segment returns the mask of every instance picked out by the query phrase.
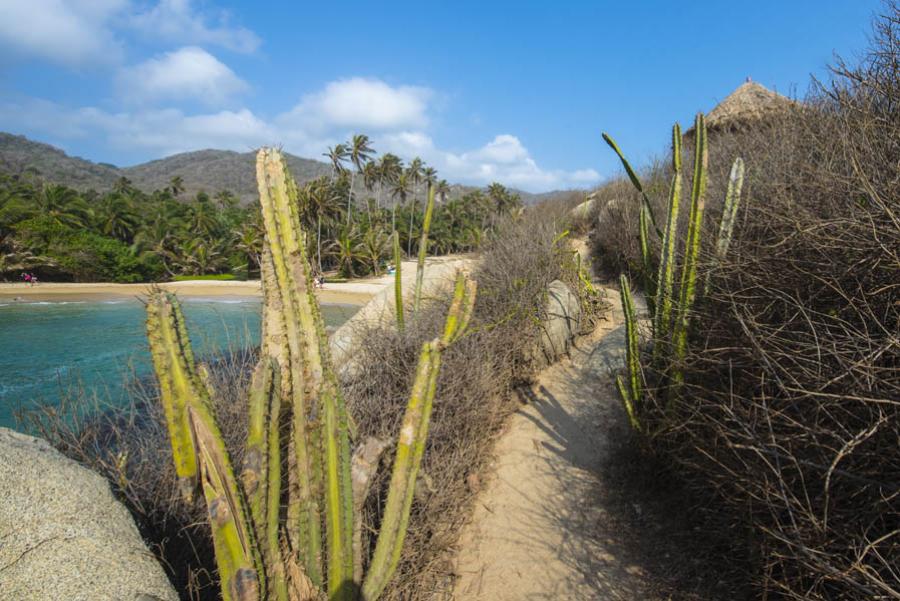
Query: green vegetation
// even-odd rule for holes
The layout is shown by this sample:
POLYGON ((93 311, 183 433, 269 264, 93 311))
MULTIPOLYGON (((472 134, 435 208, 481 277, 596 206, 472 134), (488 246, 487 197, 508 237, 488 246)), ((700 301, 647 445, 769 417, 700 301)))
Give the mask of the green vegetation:
MULTIPOLYGON (((29 171, 19 175, 0 175, 0 278, 17 278, 22 271, 34 272, 44 281, 86 281, 149 282, 175 279, 181 276, 231 275, 242 279, 258 277, 262 244, 261 223, 258 206, 241 206, 238 197, 225 189, 212 196, 202 191, 189 198, 184 196, 184 180, 174 175, 167 186, 148 194, 137 189, 126 177, 120 177, 112 191, 102 194, 92 191, 82 193, 62 185, 47 183, 29 171)), ((498 184, 450 199, 447 181, 438 180, 436 171, 415 158, 406 168, 398 157, 388 153, 373 161, 374 151, 366 135, 356 135, 348 146, 339 145, 329 151, 333 172, 299 186, 297 217, 309 234, 307 250, 318 272, 337 270, 343 278, 381 273, 391 254, 391 237, 396 230, 410 258, 424 239, 432 255, 475 250, 493 233, 502 217, 516 211, 521 204, 519 197, 498 184), (427 189, 437 198, 431 215, 422 209, 427 189), (431 216, 430 233, 423 238, 424 223, 431 216)))
POLYGON ((330 357, 324 324, 312 287, 313 272, 302 242, 307 237, 295 219, 298 200, 297 188, 286 172, 280 152, 264 149, 259 152, 258 172, 266 246, 263 259, 264 327, 260 358, 250 384, 247 446, 239 483, 222 433, 212 410, 212 393, 205 367, 196 365, 178 300, 171 294, 155 291, 148 302, 148 336, 168 425, 174 462, 183 496, 189 499, 199 484, 206 498, 223 599, 230 601, 313 599, 326 590, 330 599, 378 599, 396 569, 406 532, 416 481, 424 450, 443 351, 463 334, 472 315, 476 285, 459 274, 442 336, 423 343, 415 378, 397 441, 394 464, 379 535, 364 577, 359 528, 361 524, 352 514, 361 511, 374 469, 367 476, 363 464, 350 458, 350 420, 330 357), (282 441, 279 415, 283 407, 291 413, 291 433, 282 441), (286 480, 297 483, 296 491, 282 485, 282 464, 291 452, 286 480), (286 522, 281 516, 282 499, 287 502, 286 522))

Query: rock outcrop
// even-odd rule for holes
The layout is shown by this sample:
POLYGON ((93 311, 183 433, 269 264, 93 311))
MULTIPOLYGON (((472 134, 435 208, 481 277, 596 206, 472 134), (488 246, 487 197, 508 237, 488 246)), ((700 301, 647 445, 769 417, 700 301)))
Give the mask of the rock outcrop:
POLYGON ((541 325, 542 330, 540 340, 538 358, 545 366, 554 362, 569 350, 572 342, 580 330, 582 312, 578 296, 563 282, 555 279, 548 287, 547 294, 547 317, 541 325))
POLYGON ((146 547, 128 511, 113 495, 105 479, 62 455, 44 441, 0 427, 0 595, 3 599, 87 601, 177 601, 178 597, 158 562, 146 547))

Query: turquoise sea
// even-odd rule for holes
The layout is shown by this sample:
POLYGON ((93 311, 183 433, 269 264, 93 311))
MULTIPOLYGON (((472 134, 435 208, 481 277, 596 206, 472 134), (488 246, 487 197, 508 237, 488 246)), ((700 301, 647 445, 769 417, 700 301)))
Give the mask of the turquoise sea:
MULTIPOLYGON (((14 303, 0 300, 0 426, 15 427, 14 411, 37 402, 56 403, 78 389, 102 401, 115 403, 124 401, 124 384, 127 378, 146 376, 151 372, 149 352, 144 331, 144 307, 136 298, 127 300, 14 303)), ((239 299, 185 298, 182 303, 195 352, 201 357, 258 344, 260 323, 260 300, 256 298, 239 299)), ((328 325, 334 327, 346 321, 358 308, 350 305, 323 305, 323 312, 328 325)))

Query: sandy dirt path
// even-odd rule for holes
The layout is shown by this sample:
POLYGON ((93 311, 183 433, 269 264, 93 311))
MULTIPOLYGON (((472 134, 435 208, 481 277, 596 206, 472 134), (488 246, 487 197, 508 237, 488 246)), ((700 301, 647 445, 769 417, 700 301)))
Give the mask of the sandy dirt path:
POLYGON ((628 535, 601 500, 603 487, 613 485, 605 475, 612 450, 611 432, 622 432, 627 426, 609 372, 621 365, 624 351, 623 317, 616 292, 609 290, 606 298, 613 306, 611 318, 601 323, 592 335, 580 340, 570 357, 544 370, 531 390, 523 393, 524 404, 512 417, 495 450, 495 462, 477 502, 473 518, 461 536, 456 569, 458 576, 454 598, 480 600, 592 599, 653 599, 643 565, 626 550, 628 535))

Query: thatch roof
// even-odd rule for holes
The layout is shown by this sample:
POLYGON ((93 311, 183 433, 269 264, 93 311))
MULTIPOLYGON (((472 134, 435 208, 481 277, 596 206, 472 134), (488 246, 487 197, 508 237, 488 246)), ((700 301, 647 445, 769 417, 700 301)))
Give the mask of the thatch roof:
MULTIPOLYGON (((794 101, 748 79, 707 114, 706 119, 707 126, 710 130, 738 128, 775 113, 786 111, 795 105, 794 101)), ((693 133, 692 128, 685 133, 689 136, 693 133)))

